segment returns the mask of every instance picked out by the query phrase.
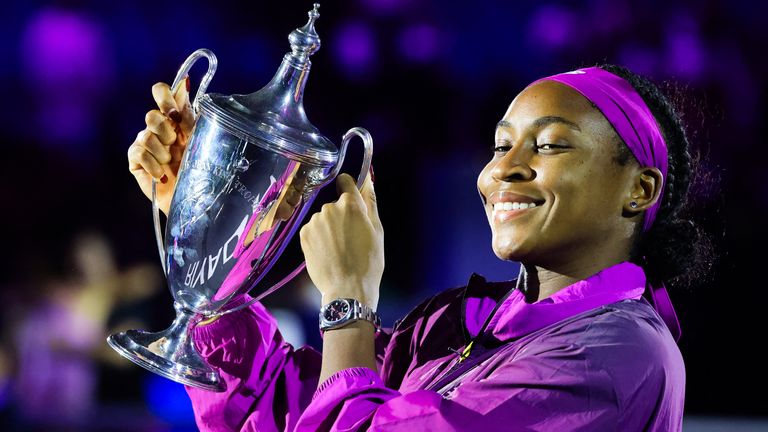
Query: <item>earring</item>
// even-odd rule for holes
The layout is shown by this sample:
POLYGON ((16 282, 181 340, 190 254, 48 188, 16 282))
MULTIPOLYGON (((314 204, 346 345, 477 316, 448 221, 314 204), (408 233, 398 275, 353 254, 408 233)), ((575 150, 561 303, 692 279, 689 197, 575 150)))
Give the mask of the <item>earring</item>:
POLYGON ((636 201, 632 201, 631 200, 630 205, 632 208, 636 208, 638 207, 638 203, 636 201))

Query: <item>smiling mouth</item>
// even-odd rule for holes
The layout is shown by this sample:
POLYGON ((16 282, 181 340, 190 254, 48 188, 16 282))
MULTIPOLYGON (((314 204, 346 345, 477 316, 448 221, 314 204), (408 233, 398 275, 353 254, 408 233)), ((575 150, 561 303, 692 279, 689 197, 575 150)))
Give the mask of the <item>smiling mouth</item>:
POLYGON ((543 205, 544 201, 537 202, 526 203, 512 202, 499 202, 494 204, 492 208, 492 219, 496 222, 503 222, 524 214, 527 214, 539 207, 543 205))

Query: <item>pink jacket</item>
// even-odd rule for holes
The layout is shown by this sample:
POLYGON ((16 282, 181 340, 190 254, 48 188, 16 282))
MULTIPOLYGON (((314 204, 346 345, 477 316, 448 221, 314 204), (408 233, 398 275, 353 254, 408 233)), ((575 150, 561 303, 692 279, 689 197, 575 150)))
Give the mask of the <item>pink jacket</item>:
POLYGON ((466 287, 447 290, 429 298, 390 328, 376 335, 378 372, 361 366, 339 371, 317 387, 322 354, 307 346, 296 349, 282 339, 274 319, 261 304, 224 316, 207 326, 197 328, 194 337, 203 356, 221 372, 228 389, 222 394, 188 387, 198 426, 205 431, 451 431, 458 430, 551 431, 679 431, 682 427, 685 385, 685 369, 682 356, 668 328, 644 296, 647 281, 641 268, 626 261, 606 269, 535 303, 527 303, 514 281, 490 283, 474 273, 466 287), (459 363, 459 352, 474 338, 469 357, 459 363))

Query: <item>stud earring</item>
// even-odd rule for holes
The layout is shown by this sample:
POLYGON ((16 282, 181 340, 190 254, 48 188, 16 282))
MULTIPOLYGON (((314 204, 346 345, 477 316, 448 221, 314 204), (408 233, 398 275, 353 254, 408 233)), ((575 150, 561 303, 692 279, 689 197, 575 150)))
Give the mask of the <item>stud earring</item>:
POLYGON ((632 201, 631 200, 630 205, 632 208, 636 208, 638 207, 638 203, 636 201, 632 201))

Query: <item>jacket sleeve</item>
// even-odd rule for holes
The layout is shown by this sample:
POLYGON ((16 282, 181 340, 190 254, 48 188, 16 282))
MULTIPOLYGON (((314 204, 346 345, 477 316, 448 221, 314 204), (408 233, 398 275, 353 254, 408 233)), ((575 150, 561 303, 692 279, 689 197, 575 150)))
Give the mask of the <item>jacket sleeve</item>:
POLYGON ((571 344, 506 361, 484 380, 464 382, 445 396, 430 390, 418 390, 404 394, 386 387, 377 373, 370 369, 361 367, 341 370, 321 384, 299 422, 296 431, 408 431, 425 430, 458 431, 474 430, 539 431, 562 430, 577 431, 616 430, 620 408, 610 377, 603 371, 589 367, 582 354, 582 348, 571 344))
MULTIPOLYGON (((321 354, 309 345, 296 349, 284 340, 278 329, 276 319, 258 302, 245 309, 222 316, 211 324, 194 328, 193 338, 199 351, 209 364, 218 370, 226 386, 226 391, 219 393, 186 386, 187 392, 191 399, 197 424, 201 431, 238 431, 243 430, 274 431, 293 430, 300 416, 309 403, 317 387, 321 364, 321 354)), ((388 329, 377 336, 377 358, 380 363, 383 358, 383 350, 391 333, 388 329)), ((250 301, 247 295, 242 301, 250 301)))

